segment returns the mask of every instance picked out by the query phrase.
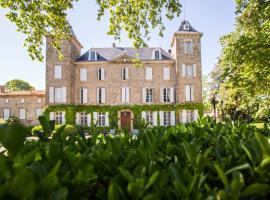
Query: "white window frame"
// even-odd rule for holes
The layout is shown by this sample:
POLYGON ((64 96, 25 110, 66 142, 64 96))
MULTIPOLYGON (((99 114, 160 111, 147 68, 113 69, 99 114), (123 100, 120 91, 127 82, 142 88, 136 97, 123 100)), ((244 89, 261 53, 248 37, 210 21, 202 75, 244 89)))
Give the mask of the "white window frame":
POLYGON ((121 71, 122 80, 129 80, 129 68, 125 67, 123 67, 121 71))
POLYGON ((84 82, 87 81, 87 68, 80 68, 80 81, 84 82))
POLYGON ((7 104, 9 103, 9 99, 7 97, 5 100, 6 105, 7 104))
POLYGON ((20 101, 21 104, 25 103, 25 99, 23 98, 21 98, 20 101))
POLYGON ((152 53, 152 59, 157 60, 158 60, 162 59, 161 50, 159 49, 154 49, 152 53), (156 55, 156 52, 158 52, 159 56, 157 59, 156 55))
POLYGON ((153 74, 152 67, 146 67, 145 70, 145 80, 151 81, 153 78, 153 74))
POLYGON ((85 104, 88 103, 88 88, 80 88, 80 102, 81 104, 85 104))
POLYGON ((98 80, 102 81, 105 80, 105 69, 103 68, 98 68, 98 80))
POLYGON ((191 77, 196 77, 196 64, 183 64, 182 67, 182 77, 193 78, 191 77), (189 74, 190 70, 191 72, 193 73, 189 74))
POLYGON ((54 113, 55 124, 60 125, 65 124, 65 112, 59 111, 54 113))
POLYGON ((88 120, 89 114, 85 112, 80 112, 79 117, 79 124, 83 127, 87 127, 89 123, 89 118, 88 120))
POLYGON ((36 117, 38 120, 38 117, 43 115, 43 111, 42 108, 36 108, 36 117))
POLYGON ((62 79, 63 75, 62 73, 63 71, 62 67, 63 69, 62 65, 55 65, 54 68, 54 78, 57 79, 62 79))
POLYGON ((163 70, 163 80, 170 80, 170 67, 164 67, 163 70))
POLYGON ((89 51, 88 60, 97 60, 97 53, 93 51, 89 51), (94 55, 94 57, 91 56, 94 55))
POLYGON ((192 85, 185 85, 185 100, 188 102, 194 101, 194 86, 192 85))
POLYGON ((145 88, 145 102, 148 103, 153 103, 154 91, 154 89, 152 88, 145 88))
POLYGON ((122 87, 121 90, 122 103, 129 103, 130 101, 130 88, 128 87, 122 87))
POLYGON ((41 98, 37 98, 37 103, 42 103, 42 99, 41 98))
POLYGON ((171 113, 172 115, 171 111, 163 111, 163 125, 166 126, 170 126, 172 121, 172 118, 171 113))
POLYGON ((54 96, 54 102, 57 103, 66 103, 66 87, 55 87, 54 90, 51 91, 54 91, 53 98, 54 96))
POLYGON ((98 112, 97 114, 97 118, 98 126, 102 127, 106 126, 106 113, 104 112, 98 112))
POLYGON ((3 111, 3 117, 5 120, 10 118, 10 110, 11 112, 10 108, 4 108, 3 111))
POLYGON ((105 104, 106 102, 106 89, 104 88, 97 88, 97 103, 100 104, 105 104))
POLYGON ((25 120, 26 118, 26 109, 24 108, 20 108, 19 111, 19 119, 21 120, 25 120))
POLYGON ((167 102, 171 102, 171 89, 169 88, 162 88, 163 93, 162 91, 163 96, 162 94, 163 101, 161 102, 169 103, 167 102))
POLYGON ((191 40, 185 40, 184 43, 184 52, 187 54, 193 53, 193 41, 191 40))

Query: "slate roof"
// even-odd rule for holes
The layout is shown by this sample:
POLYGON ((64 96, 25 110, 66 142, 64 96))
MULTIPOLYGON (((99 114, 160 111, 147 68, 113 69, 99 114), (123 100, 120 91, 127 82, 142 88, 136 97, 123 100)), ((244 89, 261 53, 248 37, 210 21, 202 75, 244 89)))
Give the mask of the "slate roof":
POLYGON ((189 21, 186 20, 182 21, 182 22, 178 30, 179 31, 180 31, 183 32, 181 31, 186 32, 199 32, 197 30, 193 28, 189 21), (185 24, 188 24, 189 26, 189 30, 185 30, 184 28, 185 24))
POLYGON ((98 57, 97 61, 111 61, 119 57, 126 55, 130 57, 138 58, 137 57, 137 55, 139 55, 139 59, 143 61, 150 60, 154 60, 152 57, 154 50, 160 50, 161 54, 161 60, 172 60, 172 59, 171 55, 161 48, 143 48, 139 49, 128 47, 112 47, 110 48, 92 48, 82 55, 77 61, 90 61, 92 60, 88 60, 89 54, 93 51, 97 53, 97 57, 98 57))

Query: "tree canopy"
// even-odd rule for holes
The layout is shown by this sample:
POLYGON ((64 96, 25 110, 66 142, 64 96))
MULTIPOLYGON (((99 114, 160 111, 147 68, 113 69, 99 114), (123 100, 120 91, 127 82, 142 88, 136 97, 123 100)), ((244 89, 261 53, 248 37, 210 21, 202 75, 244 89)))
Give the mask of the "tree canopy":
POLYGON ((33 89, 33 87, 27 82, 23 80, 15 79, 13 80, 12 80, 9 81, 5 84, 6 88, 12 91, 28 91, 33 89))
MULTIPOLYGON (((0 0, 0 7, 8 9, 7 18, 18 26, 18 31, 26 35, 25 43, 24 43, 32 59, 43 60, 42 49, 43 43, 43 39, 48 33, 51 36, 54 47, 60 52, 60 40, 66 38, 70 32, 70 26, 67 20, 67 11, 73 8, 73 4, 80 0, 30 0, 26 1, 20 0, 0 0)), ((178 0, 96 0, 98 6, 99 6, 97 18, 99 21, 108 12, 110 21, 108 34, 119 40, 122 30, 126 31, 129 37, 133 42, 134 46, 138 48, 146 46, 149 39, 150 30, 156 28, 159 30, 159 34, 161 37, 165 28, 163 21, 164 16, 169 19, 180 15, 181 6, 178 0)))
POLYGON ((213 74, 214 79, 220 78, 220 83, 219 94, 223 104, 223 108, 229 112, 241 112, 247 115, 255 117, 263 110, 260 109, 268 109, 268 113, 269 115, 270 95, 270 24, 270 0, 237 0, 236 20, 235 31, 225 36, 220 40, 223 48, 217 71, 222 73, 213 74))

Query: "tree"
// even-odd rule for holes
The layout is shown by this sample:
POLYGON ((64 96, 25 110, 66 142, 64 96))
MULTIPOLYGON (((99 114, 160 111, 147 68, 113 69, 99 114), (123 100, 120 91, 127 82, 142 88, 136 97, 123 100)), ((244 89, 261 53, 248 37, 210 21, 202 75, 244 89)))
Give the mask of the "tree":
POLYGON ((34 89, 29 83, 23 80, 15 79, 13 80, 8 81, 5 85, 6 88, 12 91, 28 91, 34 89))
POLYGON ((270 99, 270 27, 270 0, 237 0, 237 14, 235 31, 225 36, 220 40, 223 47, 218 68, 222 72, 220 76, 221 82, 219 93, 223 103, 223 109, 227 110, 230 115, 235 115, 235 113, 241 113, 242 116, 257 117, 262 107, 265 109, 265 105, 269 105, 270 99))
MULTIPOLYGON (((53 45, 58 51, 60 54, 60 40, 67 38, 70 31, 70 26, 67 21, 67 10, 72 9, 74 3, 79 0, 0 0, 0 7, 9 9, 7 16, 9 20, 17 25, 19 31, 26 35, 25 45, 31 58, 34 59, 43 60, 42 52, 43 38, 48 34, 51 36, 53 45)), ((96 0, 99 7, 97 19, 100 20, 105 15, 106 11, 109 13, 110 21, 108 34, 114 36, 115 39, 119 40, 121 31, 122 29, 128 33, 128 37, 133 40, 133 43, 136 48, 147 46, 146 42, 149 38, 150 29, 158 28, 161 37, 165 28, 163 21, 164 14, 169 20, 180 15, 181 6, 178 0, 96 0)))

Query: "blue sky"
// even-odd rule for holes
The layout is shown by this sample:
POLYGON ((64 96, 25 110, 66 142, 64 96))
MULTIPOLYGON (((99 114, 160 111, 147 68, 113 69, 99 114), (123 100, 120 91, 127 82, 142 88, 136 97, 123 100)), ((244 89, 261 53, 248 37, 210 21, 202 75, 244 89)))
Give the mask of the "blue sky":
MULTIPOLYGON (((221 49, 219 42, 220 37, 234 30, 234 25, 235 13, 234 15, 235 6, 233 0, 185 0, 185 18, 190 21, 194 28, 204 33, 202 40, 202 58, 203 74, 209 73, 215 65, 221 49)), ((25 80, 38 89, 45 89, 45 62, 36 62, 32 61, 23 45, 24 35, 16 31, 16 26, 7 20, 5 17, 6 10, 0 9, 0 86, 9 80, 17 78, 25 80)), ((94 0, 81 0, 74 4, 74 8, 68 12, 68 18, 78 38, 84 47, 82 53, 92 47, 110 47, 115 40, 106 34, 108 30, 108 17, 104 17, 101 21, 96 21, 97 11, 98 8, 94 0)), ((163 38, 159 37, 156 30, 151 31, 151 39, 148 43, 149 46, 157 47, 161 47, 166 50, 170 49, 170 43, 174 32, 178 29, 180 24, 184 17, 183 12, 180 17, 176 18, 171 21, 165 20, 164 23, 166 27, 163 38)), ((131 42, 123 32, 121 42, 116 42, 116 46, 131 46, 131 42)))

